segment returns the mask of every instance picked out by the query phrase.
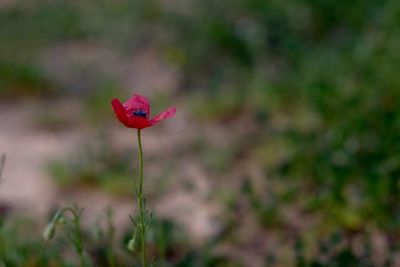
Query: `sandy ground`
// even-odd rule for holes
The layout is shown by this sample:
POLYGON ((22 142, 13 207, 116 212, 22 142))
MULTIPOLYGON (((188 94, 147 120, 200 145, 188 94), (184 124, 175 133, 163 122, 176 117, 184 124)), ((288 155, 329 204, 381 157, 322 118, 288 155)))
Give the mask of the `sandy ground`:
POLYGON ((46 177, 43 168, 49 158, 53 156, 58 155, 74 141, 74 134, 70 133, 65 133, 56 135, 51 133, 33 129, 31 111, 35 107, 30 103, 22 103, 17 106, 9 104, 2 104, 0 107, 0 152, 6 154, 6 162, 3 174, 3 179, 0 189, 0 201, 8 203, 13 207, 20 208, 25 208, 39 213, 43 213, 49 209, 49 205, 55 197, 56 192, 54 187, 46 177))

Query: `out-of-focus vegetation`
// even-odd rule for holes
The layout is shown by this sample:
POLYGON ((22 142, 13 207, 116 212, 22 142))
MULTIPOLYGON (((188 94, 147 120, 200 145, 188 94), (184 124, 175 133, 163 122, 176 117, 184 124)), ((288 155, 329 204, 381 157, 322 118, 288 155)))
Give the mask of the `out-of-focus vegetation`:
MULTIPOLYGON (((52 266, 66 267, 75 265, 78 261, 78 257, 70 246, 70 241, 67 233, 72 226, 71 218, 67 217, 57 226, 54 240, 48 241, 43 240, 39 224, 31 219, 20 217, 9 217, 5 222, 3 217, 0 223, 0 266, 33 266, 37 267, 52 266)), ((218 241, 219 236, 199 248, 191 245, 184 232, 169 220, 155 218, 153 221, 151 230, 148 234, 148 244, 150 256, 154 259, 154 263, 158 266, 227 266, 242 266, 225 257, 211 255, 210 251, 218 241)), ((138 239, 135 246, 135 252, 128 251, 126 247, 128 241, 133 234, 126 230, 119 239, 115 239, 115 227, 107 218, 107 211, 100 215, 90 228, 81 230, 82 236, 84 240, 83 245, 84 255, 87 266, 126 266, 139 265, 139 258, 138 239)))
MULTIPOLYGON (((398 240, 400 233, 400 80, 397 75, 400 64, 400 5, 397 0, 374 1, 351 1, 311 0, 291 1, 263 0, 135 1, 121 0, 116 2, 82 1, 32 1, 28 4, 14 3, 0 9, 0 64, 0 92, 1 96, 20 95, 73 95, 83 99, 88 116, 84 118, 97 126, 112 117, 107 106, 116 89, 124 91, 117 79, 98 66, 72 68, 74 81, 54 78, 42 64, 47 50, 66 43, 80 42, 105 47, 123 57, 144 46, 155 49, 164 63, 177 71, 179 82, 174 94, 194 123, 188 127, 199 131, 195 139, 171 152, 178 162, 187 157, 196 158, 207 173, 214 195, 213 199, 223 206, 221 237, 216 237, 209 247, 188 248, 183 245, 170 246, 172 232, 168 223, 160 228, 168 238, 155 250, 165 254, 168 247, 174 260, 165 262, 165 266, 234 266, 235 253, 227 253, 227 259, 200 257, 219 246, 250 247, 249 251, 263 249, 265 266, 394 266, 399 256, 398 240), (215 127, 222 129, 227 137, 224 143, 213 142, 204 136, 215 127), (255 221, 258 233, 248 232, 248 220, 255 221)), ((102 145, 82 147, 83 152, 51 164, 52 173, 63 187, 89 183, 116 193, 127 193, 124 183, 130 183, 132 153, 112 151, 102 145)), ((48 266, 38 258, 32 258, 32 249, 38 247, 25 238, 8 245, 10 252, 5 266, 48 266)), ((46 257, 64 249, 56 246, 44 252, 46 257)), ((58 262, 51 266, 75 266, 58 262)))

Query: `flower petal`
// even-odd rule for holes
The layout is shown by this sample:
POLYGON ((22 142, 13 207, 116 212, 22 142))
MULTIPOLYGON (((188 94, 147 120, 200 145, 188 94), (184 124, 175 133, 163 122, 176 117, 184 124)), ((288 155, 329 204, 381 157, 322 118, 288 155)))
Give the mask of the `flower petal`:
POLYGON ((119 99, 113 99, 111 103, 115 113, 119 121, 125 125, 126 127, 130 127, 129 120, 128 115, 127 117, 127 112, 125 108, 119 99))
POLYGON ((146 118, 148 118, 150 114, 150 103, 147 97, 135 94, 124 104, 124 105, 128 112, 131 113, 137 111, 144 111, 146 114, 146 118))
POLYGON ((152 122, 145 118, 136 116, 130 116, 129 119, 129 123, 131 128, 142 129, 152 126, 153 124, 152 122))
POLYGON ((172 107, 167 110, 154 117, 154 118, 149 121, 153 124, 154 124, 162 120, 170 118, 174 116, 176 112, 176 108, 174 107, 172 107))

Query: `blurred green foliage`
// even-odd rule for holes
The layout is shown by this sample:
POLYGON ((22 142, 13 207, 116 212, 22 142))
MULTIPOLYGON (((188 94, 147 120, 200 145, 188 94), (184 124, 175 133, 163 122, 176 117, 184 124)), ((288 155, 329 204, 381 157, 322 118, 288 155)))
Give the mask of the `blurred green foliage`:
MULTIPOLYGON (((225 121, 227 117, 240 117, 244 115, 249 119, 246 126, 259 125, 248 147, 257 156, 256 161, 264 167, 265 175, 273 187, 256 196, 252 190, 246 189, 249 201, 261 223, 268 229, 273 225, 284 226, 280 209, 286 203, 299 203, 296 208, 307 214, 317 214, 322 217, 316 228, 324 231, 333 232, 337 229, 366 233, 369 227, 384 229, 388 235, 399 230, 400 162, 397 153, 400 148, 399 136, 400 128, 400 81, 396 72, 400 65, 399 48, 399 21, 400 5, 395 1, 263 1, 259 0, 227 2, 210 0, 193 3, 192 12, 168 14, 167 19, 170 23, 168 28, 175 37, 168 43, 178 57, 176 66, 183 72, 182 89, 202 95, 195 114, 212 120, 225 121)), ((351 266, 358 257, 347 251, 326 266, 344 266, 351 266)), ((241 137, 248 140, 247 133, 241 137)), ((230 167, 238 162, 232 161, 230 167)))
MULTIPOLYGON (((74 90, 67 85, 57 81, 47 73, 42 65, 43 53, 52 48, 66 44, 71 44, 80 42, 98 45, 111 46, 116 50, 125 51, 140 43, 137 35, 147 35, 146 22, 156 16, 157 5, 152 5, 153 1, 137 1, 123 0, 116 4, 105 1, 85 1, 85 3, 75 3, 68 1, 40 1, 34 0, 27 4, 22 1, 16 1, 0 9, 0 23, 3 29, 0 34, 0 88, 0 96, 19 95, 28 95, 45 96, 49 94, 69 92, 74 90)), ((59 53, 58 57, 62 60, 67 59, 65 55, 59 53)), ((105 78, 109 74, 103 73, 103 76, 97 78, 105 78)), ((84 90, 92 90, 91 87, 84 90)))
POLYGON ((308 199, 303 208, 307 210, 326 211, 328 218, 335 220, 334 225, 358 230, 370 223, 388 230, 398 229, 400 185, 399 175, 400 165, 398 161, 400 121, 400 83, 396 73, 400 62, 399 53, 398 18, 400 7, 396 1, 353 1, 235 1, 231 3, 210 0, 193 3, 193 9, 185 15, 171 12, 167 16, 174 39, 169 43, 188 59, 181 67, 185 89, 201 90, 204 99, 200 105, 204 110, 197 111, 202 116, 207 115, 213 120, 225 115, 224 103, 236 95, 239 100, 229 103, 231 111, 233 105, 237 105, 235 117, 244 112, 251 112, 254 121, 249 123, 259 123, 258 138, 254 143, 255 150, 262 151, 276 141, 285 145, 273 147, 276 151, 285 150, 290 152, 281 160, 268 165, 265 171, 267 175, 281 177, 301 188, 294 198, 308 199))
MULTIPOLYGON (((31 219, 19 217, 8 217, 5 224, 3 214, 0 214, 0 266, 14 267, 21 266, 43 267, 47 266, 62 267, 79 266, 77 257, 74 253, 67 236, 67 231, 71 226, 68 218, 58 224, 54 239, 46 242, 40 234, 39 224, 31 219), (69 255, 61 258, 60 255, 69 255)), ((149 231, 148 251, 155 259, 154 263, 158 266, 191 266, 195 267, 208 266, 212 267, 233 266, 242 266, 233 263, 230 259, 218 257, 207 252, 216 244, 215 240, 204 247, 190 244, 181 228, 171 221, 155 218, 149 231)), ((104 215, 99 217, 94 224, 82 229, 83 241, 83 249, 87 251, 90 266, 139 266, 139 249, 133 253, 126 249, 126 242, 132 235, 129 229, 122 237, 116 238, 113 232, 115 227, 108 220, 113 220, 112 215, 105 215, 110 211, 106 211, 104 215), (110 257, 113 257, 113 265, 111 265, 110 257)))
POLYGON ((123 196, 131 195, 131 189, 130 185, 133 169, 129 163, 132 161, 132 156, 137 154, 132 151, 123 151, 113 150, 108 138, 105 134, 101 134, 100 136, 81 146, 79 150, 73 151, 73 156, 67 156, 67 159, 55 159, 49 163, 49 170, 58 185, 65 188, 84 187, 88 187, 95 185, 112 194, 123 196))

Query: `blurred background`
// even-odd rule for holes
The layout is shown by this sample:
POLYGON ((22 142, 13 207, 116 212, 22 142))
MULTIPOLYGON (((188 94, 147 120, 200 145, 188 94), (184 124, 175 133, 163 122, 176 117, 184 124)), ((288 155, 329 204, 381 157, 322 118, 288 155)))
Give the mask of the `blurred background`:
POLYGON ((400 266, 400 75, 400 3, 396 0, 373 1, 315 0, 146 0, 84 0, 0 0, 0 152, 8 155, 0 186, 0 266, 55 267, 80 266, 62 230, 51 244, 41 240, 41 231, 55 209, 74 202, 85 209, 83 217, 86 248, 95 266, 109 266, 106 250, 112 248, 117 257, 117 266, 138 266, 138 254, 127 252, 125 245, 132 231, 128 214, 136 212, 136 204, 131 191, 132 178, 137 171, 137 147, 135 131, 124 128, 116 119, 110 104, 112 98, 128 99, 135 92, 150 97, 153 116, 170 106, 177 106, 177 117, 143 131, 145 162, 145 190, 150 208, 155 215, 148 241, 150 256, 156 258, 157 266, 230 266, 234 267, 291 266, 400 266), (101 218, 110 206, 117 235, 110 239, 101 218))

